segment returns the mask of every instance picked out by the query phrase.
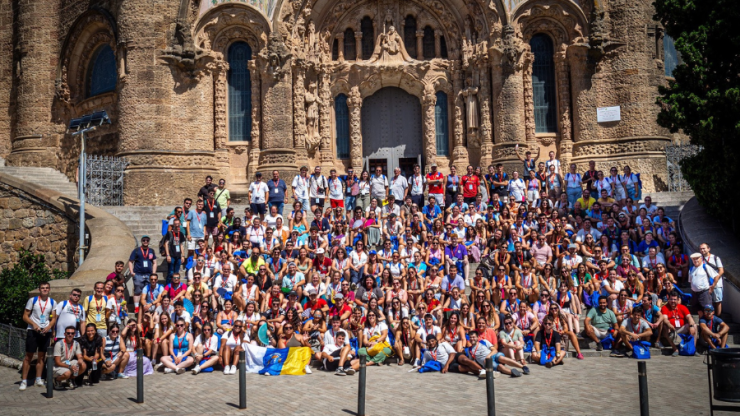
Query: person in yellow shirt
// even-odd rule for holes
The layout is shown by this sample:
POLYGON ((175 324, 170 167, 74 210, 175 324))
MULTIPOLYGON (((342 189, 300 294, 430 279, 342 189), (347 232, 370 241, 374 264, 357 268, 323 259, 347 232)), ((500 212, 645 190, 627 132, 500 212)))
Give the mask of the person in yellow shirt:
POLYGON ((590 210, 593 204, 596 203, 596 199, 590 196, 590 192, 588 190, 584 189, 582 193, 582 197, 577 200, 580 204, 582 209, 585 210, 590 210))
POLYGON ((104 338, 107 336, 106 311, 108 300, 106 296, 104 296, 104 282, 96 282, 94 286, 94 294, 85 298, 83 302, 83 310, 85 311, 86 319, 86 323, 90 324, 90 323, 94 324, 99 335, 104 338))
POLYGON ((608 194, 606 189, 602 189, 601 192, 601 196, 598 200, 599 203, 602 207, 604 211, 608 212, 612 210, 613 205, 614 205, 618 202, 613 198, 611 198, 608 194))
POLYGON ((239 273, 240 277, 245 277, 250 274, 255 274, 259 271, 259 267, 266 264, 263 257, 261 255, 260 248, 257 246, 253 246, 252 249, 251 256, 244 261, 239 269, 239 273))

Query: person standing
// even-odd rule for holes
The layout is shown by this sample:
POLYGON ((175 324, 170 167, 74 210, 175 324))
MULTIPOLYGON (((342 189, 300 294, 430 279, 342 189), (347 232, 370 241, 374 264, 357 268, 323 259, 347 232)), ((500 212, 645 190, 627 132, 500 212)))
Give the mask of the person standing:
POLYGON ((186 240, 185 235, 181 233, 180 220, 175 218, 173 222, 173 226, 163 238, 165 239, 165 249, 166 259, 168 263, 168 271, 165 284, 169 284, 174 273, 178 273, 180 271, 182 263, 182 252, 184 248, 184 244, 186 240))
POLYGON ((480 183, 480 180, 478 176, 474 174, 473 166, 469 165, 467 167, 467 174, 462 177, 461 183, 463 186, 463 192, 464 202, 470 205, 474 203, 477 195, 480 183))
POLYGON ((414 174, 407 180, 410 184, 410 193, 412 204, 415 204, 419 207, 423 207, 424 203, 424 197, 425 180, 424 176, 420 172, 421 170, 419 164, 414 164, 413 168, 414 174))
POLYGON ((344 193, 343 184, 342 180, 338 177, 336 169, 330 169, 330 177, 328 182, 330 205, 332 209, 339 208, 344 208, 344 193))
POLYGON ((529 172, 531 171, 536 173, 536 161, 539 157, 540 152, 541 148, 538 146, 537 152, 537 156, 532 157, 531 151, 527 150, 525 153, 525 158, 522 158, 518 152, 519 148, 518 143, 515 147, 515 153, 519 159, 523 162, 524 166, 523 175, 525 177, 529 177, 529 172))
POLYGON ((489 167, 489 173, 486 178, 489 183, 490 183, 491 195, 494 193, 498 194, 500 200, 504 201, 504 203, 508 203, 508 190, 509 178, 507 174, 503 171, 503 165, 499 163, 495 166, 496 171, 495 173, 491 172, 494 170, 489 167))
POLYGON ((583 180, 582 176, 578 173, 576 173, 576 164, 570 164, 570 171, 566 174, 565 178, 566 184, 566 191, 569 204, 572 207, 582 194, 582 185, 583 180))
POLYGON ((307 175, 308 168, 305 166, 301 166, 299 175, 295 176, 292 182, 293 197, 295 201, 301 202, 303 211, 307 211, 309 207, 309 179, 307 175))
POLYGON ((208 175, 205 180, 205 186, 201 187, 198 193, 198 199, 203 200, 207 198, 209 191, 213 190, 217 187, 214 183, 213 185, 213 180, 212 176, 208 175))
POLYGON ((595 161, 588 161, 589 166, 589 170, 582 175, 582 184, 585 185, 585 190, 588 190, 591 197, 595 199, 599 197, 598 193, 593 188, 594 183, 597 179, 597 172, 595 168, 595 161))
POLYGON ((515 201, 520 202, 526 202, 526 185, 523 179, 519 178, 518 170, 512 173, 512 178, 509 182, 508 187, 509 197, 515 201))
POLYGON ((348 168, 346 175, 339 176, 344 183, 345 189, 345 197, 344 204, 346 213, 353 211, 356 204, 356 199, 359 193, 359 182, 358 178, 354 173, 353 168, 348 168))
POLYGON ((215 199, 222 211, 222 216, 226 215, 226 211, 230 205, 230 191, 225 188, 225 179, 221 178, 219 181, 218 186, 215 190, 215 199))
POLYGON ((431 165, 431 170, 426 176, 426 183, 429 189, 428 192, 429 196, 435 198, 437 203, 440 207, 444 207, 445 205, 444 191, 445 187, 443 174, 437 170, 438 168, 437 163, 433 162, 431 165))
POLYGON ((71 291, 68 301, 59 302, 56 307, 54 313, 56 317, 56 334, 55 336, 57 340, 65 338, 65 331, 69 326, 76 328, 75 338, 79 338, 81 335, 80 331, 81 323, 86 320, 84 309, 79 303, 81 296, 81 290, 76 288, 71 291))
POLYGON ((703 262, 716 272, 717 274, 710 288, 710 292, 712 295, 712 302, 717 316, 720 316, 722 312, 723 290, 723 278, 725 270, 724 269, 723 264, 720 258, 710 253, 710 246, 706 243, 702 243, 699 248, 703 259, 703 262))
POLYGON ((375 170, 375 174, 370 177, 370 188, 371 200, 374 198, 378 200, 378 204, 381 205, 383 201, 387 199, 388 195, 388 191, 389 185, 386 175, 384 175, 381 167, 377 166, 375 170))
POLYGON ((269 199, 269 193, 270 191, 268 185, 262 182, 262 172, 255 172, 255 181, 250 184, 248 195, 251 210, 253 215, 259 215, 260 220, 264 220, 264 217, 267 211, 266 208, 266 204, 269 199))
POLYGON ((406 196, 409 190, 409 186, 408 182, 405 177, 401 176, 401 169, 397 166, 394 170, 394 177, 390 181, 390 190, 391 194, 395 197, 395 202, 399 207, 403 205, 406 196))
POLYGON ((712 295, 710 289, 713 288, 718 275, 716 271, 705 263, 702 253, 695 253, 690 256, 694 266, 689 270, 689 281, 693 294, 692 301, 699 305, 698 307, 702 310, 708 306, 713 306, 712 295))
MULTIPOLYGON (((140 298, 142 290, 147 283, 149 276, 156 271, 156 255, 149 245, 150 239, 148 235, 141 236, 141 246, 133 250, 130 256, 128 264, 130 274, 134 276, 133 280, 134 286, 134 297, 135 313, 139 313, 140 298)), ((202 208, 203 201, 198 201, 198 205, 202 208)), ((88 320, 91 318, 88 313, 88 320)), ((102 283, 101 285, 101 295, 102 293, 102 283)), ((92 318, 97 318, 97 316, 93 316, 92 318)), ((106 323, 102 319, 103 324, 106 323)))
POLYGON ((198 240, 203 239, 205 235, 205 228, 207 221, 207 216, 203 209, 204 205, 204 201, 200 200, 196 202, 196 210, 191 210, 187 217, 186 225, 188 245, 188 256, 192 256, 194 254, 198 240))
MULTIPOLYGON (((461 185, 461 178, 457 175, 455 166, 450 166, 450 174, 446 176, 445 187, 445 203, 439 205, 443 207, 448 207, 452 205, 456 200, 458 195, 460 194, 459 189, 461 185)), ((419 205, 420 207, 423 205, 419 205)))
POLYGON ((34 353, 38 355, 36 367, 36 376, 34 385, 38 387, 43 387, 44 383, 41 377, 44 366, 46 353, 51 341, 57 317, 52 313, 57 303, 49 297, 50 285, 47 281, 39 284, 39 296, 32 297, 27 301, 23 316, 23 321, 27 323, 26 348, 26 352, 22 366, 22 379, 19 390, 24 391, 27 387, 27 379, 34 353))
POLYGON ((278 215, 282 216, 283 212, 284 204, 287 203, 287 198, 286 194, 287 190, 287 185, 279 176, 279 172, 275 169, 272 173, 272 180, 268 181, 267 186, 268 186, 269 196, 267 201, 269 211, 274 206, 276 206, 278 215))
POLYGON ((215 191, 211 190, 204 202, 204 209, 206 216, 206 231, 204 235, 205 244, 208 245, 210 236, 211 236, 215 239, 219 231, 219 226, 222 214, 222 210, 216 201, 215 196, 215 191))
POLYGON ((313 173, 309 179, 309 194, 311 210, 313 212, 318 206, 323 210, 327 192, 328 184, 326 177, 321 174, 321 166, 316 166, 313 173))

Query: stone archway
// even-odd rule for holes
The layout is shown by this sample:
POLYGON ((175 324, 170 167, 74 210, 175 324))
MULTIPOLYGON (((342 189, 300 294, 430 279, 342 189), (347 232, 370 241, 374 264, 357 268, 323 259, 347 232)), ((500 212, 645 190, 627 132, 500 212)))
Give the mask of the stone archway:
POLYGON ((387 174, 391 173, 394 168, 398 166, 402 168, 402 173, 406 175, 411 174, 411 167, 420 160, 420 156, 423 152, 422 118, 421 104, 418 98, 397 87, 385 87, 365 99, 362 108, 362 129, 363 155, 367 167, 383 166, 387 174))

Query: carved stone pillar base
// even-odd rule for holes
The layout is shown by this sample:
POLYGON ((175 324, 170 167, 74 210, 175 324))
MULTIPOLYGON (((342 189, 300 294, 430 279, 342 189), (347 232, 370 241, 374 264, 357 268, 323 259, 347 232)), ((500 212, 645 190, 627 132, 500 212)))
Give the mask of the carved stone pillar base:
POLYGON ((214 153, 215 159, 215 167, 218 172, 218 177, 214 178, 214 182, 217 183, 218 178, 230 178, 230 157, 228 149, 216 149, 214 153))
POLYGON ((481 146, 481 155, 480 159, 479 166, 481 166, 486 173, 488 165, 492 164, 493 158, 493 143, 483 143, 481 146))
MULTIPOLYGON (((247 177, 247 182, 248 184, 253 178, 259 167, 260 160, 260 149, 255 146, 254 148, 250 149, 249 153, 247 169, 246 173, 247 177)), ((263 171, 263 175, 268 178, 272 177, 263 171)))
MULTIPOLYGON (((287 183, 292 183, 293 178, 299 173, 299 167, 297 163, 297 153, 295 149, 277 148, 259 151, 257 148, 257 152, 259 163, 258 170, 265 172, 271 172, 276 169, 279 173, 281 178, 287 183)), ((252 153, 250 153, 250 160, 252 157, 252 153)))
POLYGON ((570 164, 572 159, 573 141, 571 140, 562 140, 560 144, 560 148, 559 155, 561 162, 561 166, 563 166, 566 170, 570 164))
POLYGON ((461 145, 455 147, 452 154, 453 158, 452 164, 457 168, 458 172, 466 172, 466 167, 470 164, 468 151, 466 147, 461 145))
MULTIPOLYGON (((54 169, 60 169, 59 162, 59 158, 56 151, 59 147, 59 135, 39 135, 20 136, 13 139, 12 150, 6 159, 7 166, 21 166, 50 167, 54 169)), ((79 149, 79 137, 75 146, 79 149)))

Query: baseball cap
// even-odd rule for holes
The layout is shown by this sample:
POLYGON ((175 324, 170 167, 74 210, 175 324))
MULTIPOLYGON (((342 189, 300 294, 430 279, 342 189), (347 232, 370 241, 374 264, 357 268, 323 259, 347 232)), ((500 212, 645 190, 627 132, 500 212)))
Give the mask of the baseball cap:
POLYGON ((334 299, 342 299, 344 298, 343 294, 339 293, 338 293, 334 295, 334 299))
POLYGON ((324 252, 325 252, 323 248, 319 248, 316 250, 316 254, 324 254, 324 252))
POLYGON ((437 167, 437 163, 435 162, 434 161, 431 165, 431 167, 437 167))
POLYGON ((376 250, 372 250, 368 253, 371 255, 376 255, 377 253, 377 251, 376 250))
POLYGON ((575 244, 569 244, 568 247, 568 249, 572 249, 571 248, 577 249, 579 247, 575 244))
POLYGON ((297 292, 292 290, 292 291, 289 292, 289 296, 296 296, 297 298, 297 292))
POLYGON ((714 312, 715 310, 713 306, 712 305, 708 305, 704 307, 705 312, 706 311, 710 311, 714 312))
POLYGON ((317 292, 315 288, 311 288, 306 292, 310 295, 314 295, 318 293, 317 292))
POLYGON ((148 239, 149 239, 151 238, 147 235, 143 235, 141 238, 141 240, 148 239))

